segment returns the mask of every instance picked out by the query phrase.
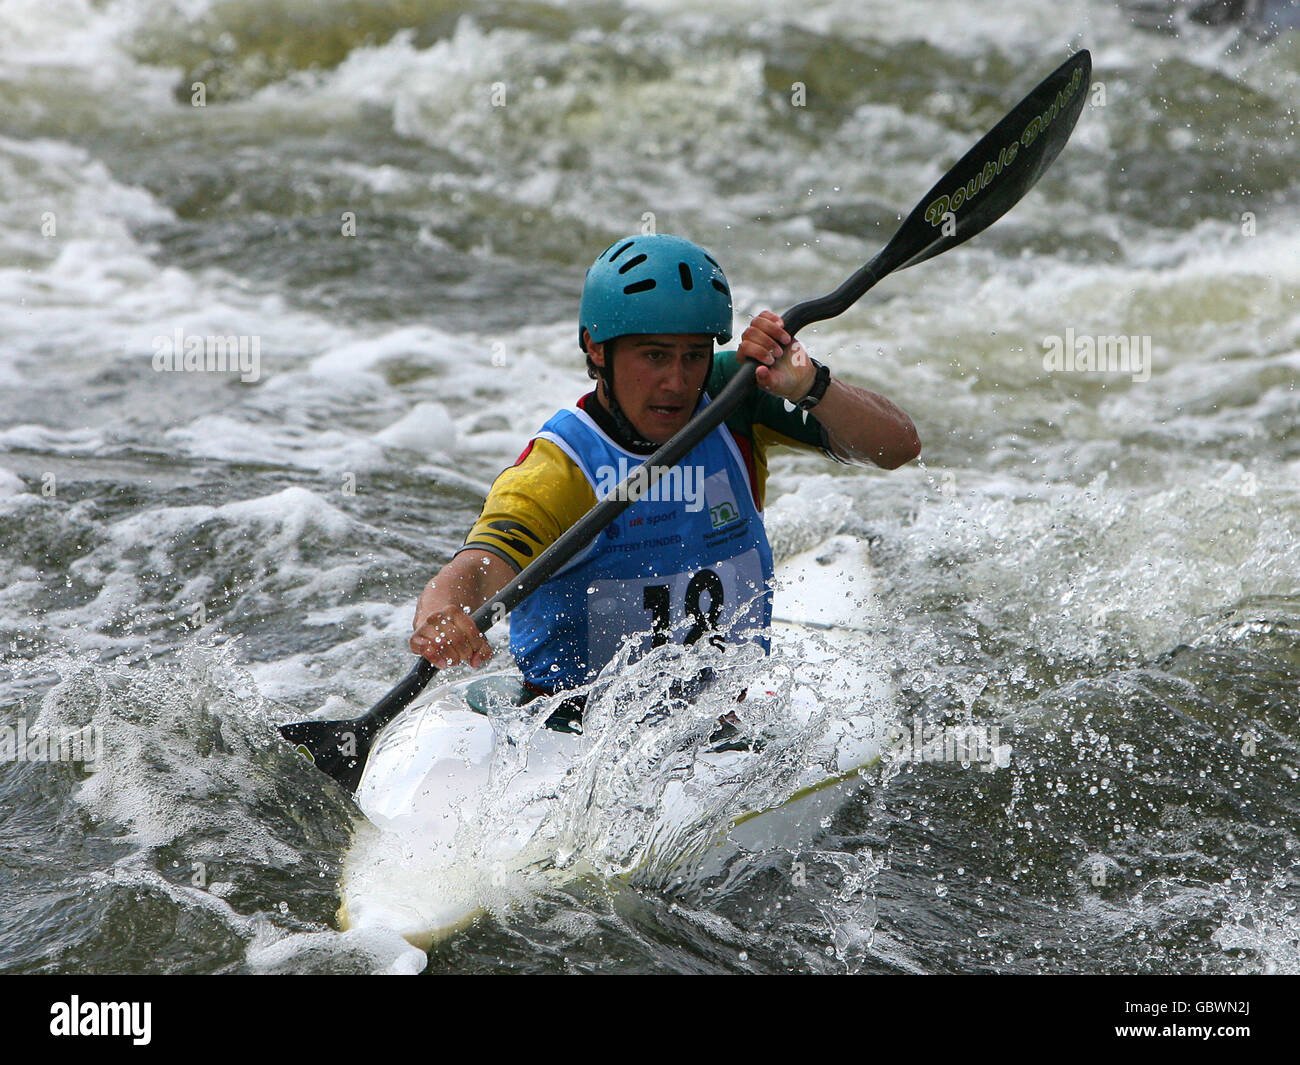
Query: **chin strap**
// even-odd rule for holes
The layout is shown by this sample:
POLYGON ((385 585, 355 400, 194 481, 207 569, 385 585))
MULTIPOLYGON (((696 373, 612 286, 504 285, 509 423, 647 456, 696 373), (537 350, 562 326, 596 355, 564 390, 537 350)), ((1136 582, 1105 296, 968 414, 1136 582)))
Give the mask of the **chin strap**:
POLYGON ((642 438, 630 421, 625 415, 614 396, 613 382, 612 355, 607 353, 604 366, 598 369, 604 385, 606 408, 610 414, 619 432, 624 438, 623 442, 630 445, 630 450, 654 452, 660 445, 642 438))

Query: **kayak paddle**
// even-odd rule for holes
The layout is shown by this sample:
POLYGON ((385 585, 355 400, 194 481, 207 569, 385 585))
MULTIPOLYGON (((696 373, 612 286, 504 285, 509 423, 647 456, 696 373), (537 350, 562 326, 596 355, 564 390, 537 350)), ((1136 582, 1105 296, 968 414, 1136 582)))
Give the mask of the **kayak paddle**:
MULTIPOLYGON (((1090 84, 1091 60, 1087 50, 1080 50, 1048 76, 967 153, 919 202, 883 250, 829 295, 798 304, 783 316, 784 329, 792 337, 807 324, 839 316, 886 275, 940 254, 980 233, 1014 206, 1038 180, 1064 147, 1080 116, 1090 84)), ((755 385, 756 361, 746 360, 718 396, 645 462, 647 477, 638 468, 498 593, 473 612, 472 619, 484 633, 571 560, 589 542, 730 415, 755 385)), ((281 733, 320 769, 350 791, 356 791, 369 750, 378 732, 415 698, 439 669, 422 656, 408 674, 361 718, 350 720, 311 720, 280 726, 281 733)))

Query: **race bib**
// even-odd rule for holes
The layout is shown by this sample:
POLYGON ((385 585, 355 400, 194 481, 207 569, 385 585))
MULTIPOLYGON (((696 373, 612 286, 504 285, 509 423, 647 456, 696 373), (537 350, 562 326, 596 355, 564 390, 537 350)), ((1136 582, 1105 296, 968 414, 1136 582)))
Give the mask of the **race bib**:
POLYGON ((703 638, 721 647, 721 640, 732 642, 757 636, 765 621, 766 588, 758 551, 753 550, 690 573, 622 580, 599 580, 591 583, 587 597, 588 662, 599 663, 610 661, 628 635, 641 634, 633 657, 639 657, 655 646, 670 642, 691 645, 703 638))

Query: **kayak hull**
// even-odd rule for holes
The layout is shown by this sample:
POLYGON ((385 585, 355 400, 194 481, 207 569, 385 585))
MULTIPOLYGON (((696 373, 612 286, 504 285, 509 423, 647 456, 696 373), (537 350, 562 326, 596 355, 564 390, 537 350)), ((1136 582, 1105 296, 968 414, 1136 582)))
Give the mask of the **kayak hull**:
POLYGON ((683 868, 692 879, 716 875, 738 852, 763 853, 810 838, 880 755, 889 687, 879 663, 863 661, 863 626, 877 609, 870 597, 870 571, 861 545, 847 536, 782 566, 774 616, 799 616, 774 623, 774 643, 784 648, 815 632, 804 658, 827 658, 854 712, 828 718, 822 699, 806 685, 750 683, 737 711, 743 722, 775 713, 800 738, 800 762, 791 770, 788 750, 764 750, 761 741, 739 750, 698 742, 688 751, 670 751, 674 769, 647 803, 633 802, 625 816, 582 826, 575 843, 571 814, 582 802, 560 809, 560 795, 578 792, 600 821, 598 797, 605 789, 602 737, 541 727, 542 710, 517 709, 518 674, 510 671, 470 677, 429 690, 377 737, 355 797, 370 824, 361 826, 345 864, 339 920, 342 928, 383 927, 397 932, 422 951, 471 923, 486 910, 501 912, 538 883, 567 883, 592 874, 645 875, 662 884, 683 868), (595 839, 601 863, 595 868, 582 851, 595 839))

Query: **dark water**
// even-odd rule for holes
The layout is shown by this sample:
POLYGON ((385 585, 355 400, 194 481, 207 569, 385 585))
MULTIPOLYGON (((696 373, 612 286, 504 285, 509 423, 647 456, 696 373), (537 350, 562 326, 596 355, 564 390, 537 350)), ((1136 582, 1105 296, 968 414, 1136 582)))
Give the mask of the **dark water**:
POLYGON ((647 224, 703 242, 725 263, 743 315, 829 291, 880 247, 923 191, 1031 85, 1078 46, 1093 49, 1095 86, 1073 141, 1031 196, 974 243, 888 280, 861 305, 803 338, 839 375, 897 400, 918 422, 924 462, 889 474, 778 453, 769 490, 778 547, 850 532, 869 542, 886 619, 860 652, 889 661, 899 721, 999 726, 1012 764, 989 774, 950 763, 890 764, 844 796, 814 842, 745 860, 706 882, 590 884, 554 893, 457 936, 429 957, 432 971, 1300 972, 1296 782, 1300 766, 1300 332, 1296 189, 1297 31, 1144 19, 1112 3, 965 5, 745 5, 712 12, 675 4, 11 3, 0 26, 0 597, 0 723, 70 731, 91 723, 103 743, 96 772, 72 762, 0 762, 0 969, 13 972, 371 971, 391 964, 394 947, 330 931, 354 811, 276 738, 273 725, 319 711, 352 717, 400 677, 416 591, 460 543, 492 479, 548 415, 586 390, 573 327, 584 266, 609 240, 647 224), (256 374, 157 372, 154 354, 176 332, 256 339, 256 374), (1047 369, 1044 345, 1067 334, 1148 339, 1147 373, 1047 369))

